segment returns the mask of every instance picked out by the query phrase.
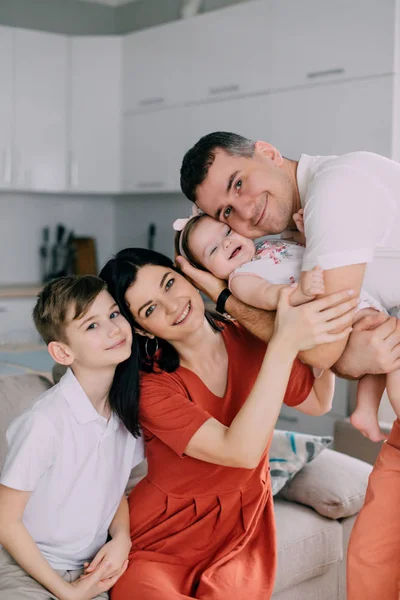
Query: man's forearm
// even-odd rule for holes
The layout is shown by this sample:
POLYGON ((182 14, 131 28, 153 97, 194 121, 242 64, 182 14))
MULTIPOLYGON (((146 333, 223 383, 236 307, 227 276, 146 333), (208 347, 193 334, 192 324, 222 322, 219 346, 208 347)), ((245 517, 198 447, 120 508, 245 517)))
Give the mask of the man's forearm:
POLYGON ((267 311, 255 308, 242 302, 232 295, 228 299, 225 306, 226 311, 255 336, 264 341, 269 342, 274 332, 275 311, 267 311))

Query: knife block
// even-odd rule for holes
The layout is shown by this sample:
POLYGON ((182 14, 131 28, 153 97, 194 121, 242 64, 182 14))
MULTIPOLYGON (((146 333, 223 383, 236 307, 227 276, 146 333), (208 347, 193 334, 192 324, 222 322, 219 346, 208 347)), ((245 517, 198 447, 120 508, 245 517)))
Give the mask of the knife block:
POLYGON ((84 275, 88 274, 97 275, 98 273, 97 265, 96 242, 94 238, 88 237, 79 237, 74 239, 74 274, 79 275, 84 275))

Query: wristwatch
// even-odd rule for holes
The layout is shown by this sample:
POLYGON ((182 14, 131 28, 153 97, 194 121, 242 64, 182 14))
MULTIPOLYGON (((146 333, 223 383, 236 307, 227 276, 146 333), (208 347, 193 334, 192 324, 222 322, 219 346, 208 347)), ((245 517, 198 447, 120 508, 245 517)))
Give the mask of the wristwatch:
POLYGON ((224 314, 226 312, 225 309, 225 305, 227 300, 232 294, 232 292, 227 288, 225 288, 219 295, 216 304, 216 311, 220 313, 220 314, 224 314))

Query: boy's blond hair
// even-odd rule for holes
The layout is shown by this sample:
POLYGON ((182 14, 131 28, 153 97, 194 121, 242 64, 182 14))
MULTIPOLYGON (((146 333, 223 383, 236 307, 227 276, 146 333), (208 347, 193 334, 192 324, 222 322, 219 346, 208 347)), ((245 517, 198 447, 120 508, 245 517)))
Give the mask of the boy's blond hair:
POLYGON ((67 276, 56 279, 47 284, 38 296, 37 302, 33 312, 33 317, 36 328, 46 344, 56 341, 67 343, 66 328, 69 322, 84 316, 99 293, 107 288, 106 283, 101 279, 93 275, 86 275, 82 276, 67 276), (71 319, 71 309, 73 315, 71 319))

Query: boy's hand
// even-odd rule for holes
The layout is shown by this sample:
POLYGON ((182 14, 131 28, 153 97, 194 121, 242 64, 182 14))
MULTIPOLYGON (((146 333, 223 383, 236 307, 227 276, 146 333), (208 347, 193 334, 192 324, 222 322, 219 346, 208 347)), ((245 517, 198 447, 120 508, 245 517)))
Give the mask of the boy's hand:
POLYGON ((83 577, 96 571, 99 567, 107 562, 108 566, 103 577, 108 578, 116 576, 120 571, 128 557, 131 546, 131 539, 121 535, 120 537, 115 537, 103 546, 96 555, 90 564, 86 563, 84 564, 85 574, 83 577))
POLYGON ((102 561, 95 572, 83 576, 70 584, 71 593, 61 600, 91 600, 97 596, 111 589, 111 588, 123 574, 126 570, 128 566, 128 560, 126 559, 118 573, 112 577, 107 577, 106 573, 109 571, 110 565, 107 560, 102 561))

